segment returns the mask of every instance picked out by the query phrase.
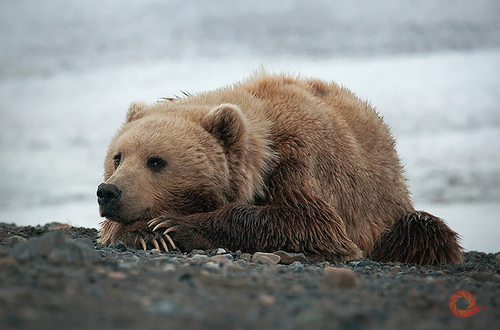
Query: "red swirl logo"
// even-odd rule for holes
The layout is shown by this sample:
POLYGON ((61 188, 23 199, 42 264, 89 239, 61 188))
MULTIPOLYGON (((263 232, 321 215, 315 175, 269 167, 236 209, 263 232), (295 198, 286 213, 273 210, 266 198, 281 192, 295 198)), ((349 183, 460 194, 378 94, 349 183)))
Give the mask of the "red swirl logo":
POLYGON ((471 293, 467 291, 461 290, 454 293, 450 298, 449 303, 449 307, 451 311, 455 316, 464 318, 469 317, 475 314, 481 310, 487 310, 486 306, 480 305, 476 305, 475 299, 471 293), (457 307, 457 301, 461 299, 466 299, 468 305, 466 309, 462 310, 457 307))

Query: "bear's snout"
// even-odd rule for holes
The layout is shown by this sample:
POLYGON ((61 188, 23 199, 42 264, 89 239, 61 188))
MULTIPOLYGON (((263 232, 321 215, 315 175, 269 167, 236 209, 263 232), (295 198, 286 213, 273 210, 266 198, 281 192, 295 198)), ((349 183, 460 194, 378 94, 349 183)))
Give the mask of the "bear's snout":
POLYGON ((101 183, 98 187, 97 191, 98 203, 102 208, 102 213, 106 213, 106 211, 110 211, 111 208, 116 205, 122 195, 122 191, 115 185, 113 184, 101 183))

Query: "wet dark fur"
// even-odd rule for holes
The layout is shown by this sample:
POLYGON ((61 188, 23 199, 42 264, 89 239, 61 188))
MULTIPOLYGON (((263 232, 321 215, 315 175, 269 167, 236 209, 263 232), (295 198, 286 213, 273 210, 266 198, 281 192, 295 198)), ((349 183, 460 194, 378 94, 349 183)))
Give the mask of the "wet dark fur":
POLYGON ((451 261, 455 263, 461 262, 462 258, 461 248, 458 242, 458 234, 450 229, 443 220, 428 213, 424 212, 416 212, 407 215, 396 221, 391 229, 386 231, 376 243, 369 256, 374 260, 385 262, 405 262, 421 264, 437 264, 442 262, 446 263, 451 261))

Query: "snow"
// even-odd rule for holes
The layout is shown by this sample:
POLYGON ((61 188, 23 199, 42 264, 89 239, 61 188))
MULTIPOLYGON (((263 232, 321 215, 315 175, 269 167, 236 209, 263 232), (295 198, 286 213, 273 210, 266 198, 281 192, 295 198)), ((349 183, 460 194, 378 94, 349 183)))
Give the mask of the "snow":
MULTIPOLYGON (((23 6, 40 2, 21 1, 0 4, 1 43, 8 46, 0 50, 0 221, 25 225, 43 224, 52 221, 67 222, 79 226, 97 227, 100 220, 95 195, 96 187, 102 180, 102 164, 108 142, 124 120, 127 107, 131 101, 154 102, 161 98, 181 94, 181 90, 195 93, 231 84, 246 77, 261 66, 272 72, 282 71, 336 81, 372 103, 389 124, 398 142, 397 147, 404 164, 416 207, 444 218, 452 228, 461 234, 465 249, 492 252, 500 251, 498 236, 500 229, 500 114, 500 46, 494 14, 499 8, 495 1, 460 2, 450 11, 443 10, 446 5, 434 1, 400 2, 384 1, 387 11, 375 8, 365 1, 354 2, 359 15, 342 6, 335 12, 327 1, 315 1, 306 11, 300 1, 281 6, 277 1, 267 8, 264 1, 255 6, 233 4, 234 10, 222 9, 227 2, 215 1, 216 6, 203 15, 193 10, 197 2, 187 1, 184 13, 161 25, 165 29, 174 29, 182 24, 182 40, 147 33, 159 27, 149 21, 157 19, 164 2, 145 1, 124 9, 119 1, 111 1, 102 9, 97 1, 69 1, 58 11, 58 1, 47 1, 35 11, 22 11, 23 6), (330 23, 329 19, 345 29, 354 29, 354 37, 342 33, 330 37, 339 42, 329 45, 310 36, 330 23), (415 44, 394 43, 394 31, 400 29, 407 39, 412 26, 421 33, 412 35, 415 44), (239 25, 250 21, 250 11, 259 23, 256 35, 251 35, 239 25), (315 25, 309 29, 301 23, 293 24, 295 17, 302 17, 315 25), (447 33, 426 30, 428 25, 446 27, 447 33), (381 18, 365 21, 376 10, 380 10, 381 18), (181 50, 167 50, 160 41, 172 44, 181 50), (201 23, 223 21, 218 29, 201 23), (220 36, 225 27, 231 31, 227 40, 220 36), (126 32, 114 34, 105 29, 107 23, 114 32, 124 28, 126 32), (186 35, 186 25, 194 30, 191 40, 186 35), (219 43, 222 50, 215 53, 209 50, 219 43), (375 40, 365 37, 371 26, 375 40), (132 20, 143 14, 150 20, 132 20), (130 20, 114 16, 112 12, 118 12, 130 20), (285 29, 296 26, 295 35, 285 29), (217 34, 207 36, 204 27, 217 34), (147 44, 146 52, 137 50, 147 44), (427 18, 430 9, 436 14, 427 18)), ((171 9, 179 6, 177 2, 166 2, 171 9)))

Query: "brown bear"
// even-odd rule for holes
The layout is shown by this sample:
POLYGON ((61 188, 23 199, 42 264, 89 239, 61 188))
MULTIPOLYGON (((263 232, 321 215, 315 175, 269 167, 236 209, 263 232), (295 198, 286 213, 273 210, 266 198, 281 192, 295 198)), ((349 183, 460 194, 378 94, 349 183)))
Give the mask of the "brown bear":
POLYGON ((372 107, 338 84, 312 79, 259 73, 246 80, 229 87, 148 105, 134 102, 130 107, 125 123, 111 142, 105 161, 105 182, 98 186, 97 193, 101 216, 105 217, 100 234, 100 241, 107 245, 119 240, 132 247, 177 248, 181 250, 225 248, 247 252, 287 250, 332 260, 351 260, 366 256, 375 260, 426 264, 443 262, 460 264, 462 256, 457 234, 448 227, 442 219, 414 209, 390 130, 372 107))

